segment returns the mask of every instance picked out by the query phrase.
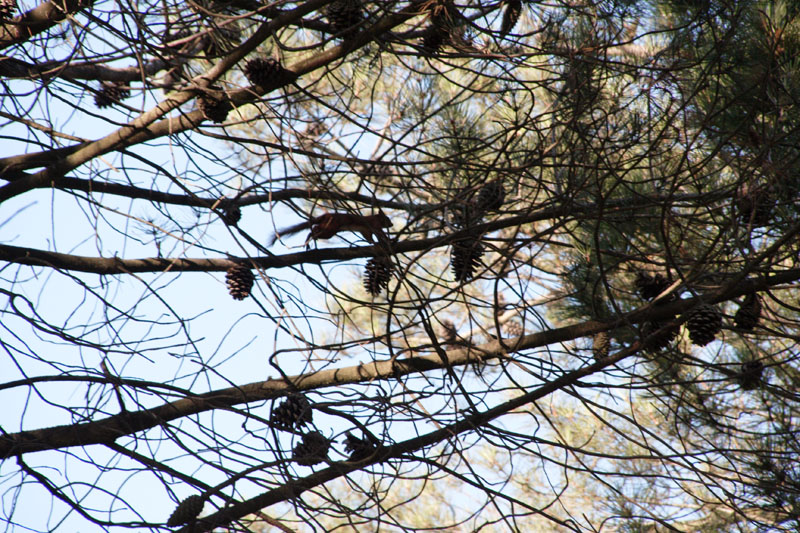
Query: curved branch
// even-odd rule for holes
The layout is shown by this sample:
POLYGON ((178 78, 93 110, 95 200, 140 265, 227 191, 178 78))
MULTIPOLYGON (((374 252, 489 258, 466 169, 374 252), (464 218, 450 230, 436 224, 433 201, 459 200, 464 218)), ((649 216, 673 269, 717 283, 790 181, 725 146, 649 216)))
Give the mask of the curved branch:
MULTIPOLYGON (((745 283, 732 282, 711 293, 658 306, 648 305, 633 311, 613 321, 601 322, 593 320, 510 339, 489 342, 480 346, 447 350, 447 363, 436 353, 397 359, 387 359, 344 368, 329 369, 282 379, 274 379, 210 392, 186 398, 143 411, 122 413, 99 421, 28 431, 0 436, 0 457, 16 456, 32 452, 95 444, 108 444, 123 436, 146 430, 173 420, 205 411, 276 398, 293 391, 305 391, 328 387, 393 379, 410 374, 439 370, 506 357, 510 354, 590 335, 598 332, 654 320, 670 319, 700 303, 715 303, 800 279, 800 268, 745 283)), ((552 391, 555 384, 569 383, 615 363, 637 352, 641 345, 638 341, 614 355, 561 377, 533 392, 552 391)), ((469 428, 474 427, 469 416, 465 421, 455 425, 464 424, 469 428)))
MULTIPOLYGON (((154 122, 187 101, 195 95, 195 91, 183 91, 172 95, 166 100, 108 136, 93 142, 54 162, 42 171, 18 179, 0 188, 0 203, 29 190, 46 186, 86 162, 124 146, 130 146, 148 140, 197 128, 206 118, 200 110, 154 122)), ((282 80, 269 87, 251 87, 234 91, 229 95, 234 105, 241 105, 255 101, 262 95, 289 83, 295 78, 330 64, 367 44, 383 33, 417 15, 419 8, 416 2, 396 14, 389 16, 357 35, 352 39, 308 59, 299 61, 286 70, 292 74, 289 80, 282 80)), ((325 5, 330 0, 312 0, 275 19, 264 23, 247 41, 205 73, 194 80, 200 87, 206 87, 224 73, 278 29, 325 5)))
POLYGON ((0 26, 0 50, 25 41, 33 36, 45 31, 64 20, 69 15, 74 14, 85 8, 91 7, 93 2, 89 0, 61 0, 57 2, 48 0, 20 16, 0 26))
MULTIPOLYGON (((228 270, 234 262, 248 264, 261 269, 283 268, 305 263, 317 264, 328 261, 338 261, 369 257, 386 252, 382 245, 376 245, 342 248, 324 248, 277 256, 246 258, 150 258, 131 259, 92 257, 0 244, 0 260, 20 264, 107 275, 166 272, 207 272, 228 270)), ((474 227, 438 237, 397 242, 391 244, 392 254, 428 250, 447 245, 452 241, 475 232, 487 232, 554 217, 554 209, 547 209, 531 215, 512 217, 474 226, 474 227)))
MULTIPOLYGON (((399 376, 445 368, 437 353, 400 359, 378 361, 345 368, 331 369, 290 377, 286 379, 274 379, 215 391, 179 400, 143 411, 123 413, 99 421, 28 431, 0 436, 0 457, 18 456, 26 453, 70 447, 112 443, 119 437, 146 430, 173 420, 210 410, 277 398, 295 390, 303 391, 385 379, 395 379, 399 376)), ((448 352, 449 365, 461 365, 498 358, 510 353, 568 339, 577 331, 581 333, 582 329, 572 326, 526 336, 519 339, 513 350, 506 350, 497 340, 473 349, 458 349, 448 352)))
POLYGON ((519 396, 487 410, 463 417, 461 420, 426 434, 391 445, 379 448, 371 458, 357 462, 337 462, 327 468, 303 478, 291 481, 248 500, 228 506, 179 530, 187 533, 191 531, 211 531, 235 520, 274 504, 297 497, 305 491, 352 472, 369 466, 412 453, 484 426, 493 420, 514 410, 543 398, 557 390, 576 384, 580 379, 633 354, 639 349, 639 343, 621 351, 609 360, 598 362, 555 379, 530 392, 519 396))

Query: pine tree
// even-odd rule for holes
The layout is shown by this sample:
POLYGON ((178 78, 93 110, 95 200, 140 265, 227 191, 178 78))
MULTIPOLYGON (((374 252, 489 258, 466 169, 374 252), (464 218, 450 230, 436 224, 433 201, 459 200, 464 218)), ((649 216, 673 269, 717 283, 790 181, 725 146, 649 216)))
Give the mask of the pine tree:
POLYGON ((569 530, 796 531, 798 524, 798 378, 796 285, 800 279, 797 221, 800 190, 800 11, 790 2, 535 3, 426 1, 418 4, 342 0, 284 5, 216 0, 147 2, 126 6, 102 0, 20 8, 1 2, 4 154, 0 155, 0 249, 2 437, 4 493, 48 507, 47 524, 11 505, 4 518, 23 529, 44 530, 56 523, 71 531, 162 524, 201 531, 239 527, 252 511, 279 530, 569 530), (324 222, 331 239, 303 240, 324 222), (452 505, 457 493, 469 495, 470 506, 452 505))

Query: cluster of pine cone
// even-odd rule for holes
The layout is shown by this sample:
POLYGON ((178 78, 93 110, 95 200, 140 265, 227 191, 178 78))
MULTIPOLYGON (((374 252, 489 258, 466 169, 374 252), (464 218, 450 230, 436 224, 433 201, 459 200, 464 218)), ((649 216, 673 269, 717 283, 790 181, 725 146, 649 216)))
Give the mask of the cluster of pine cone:
MULTIPOLYGON (((501 180, 497 180, 486 184, 477 191, 474 199, 457 204, 454 209, 454 224, 459 229, 469 229, 482 220, 484 216, 493 211, 499 210, 505 202, 505 191, 501 180)), ((486 249, 480 235, 472 232, 452 243, 450 264, 455 280, 459 282, 466 282, 472 280, 476 272, 481 265, 481 259, 486 249)), ((388 285, 395 267, 389 255, 383 255, 372 258, 365 267, 364 286, 368 293, 374 295, 380 294, 388 285)))
MULTIPOLYGON (((505 191, 501 180, 495 180, 481 187, 477 193, 475 200, 462 203, 455 207, 454 223, 460 230, 469 229, 481 221, 484 216, 490 212, 499 210, 505 202, 505 191)), ((453 242, 451 250, 451 267, 455 280, 459 282, 465 282, 470 281, 481 264, 481 258, 486 249, 480 235, 470 231, 466 236, 453 242)))
MULTIPOLYGON (((692 343, 698 346, 705 346, 714 340, 722 328, 722 315, 714 305, 703 304, 688 311, 685 326, 692 343)), ((642 335, 645 340, 645 349, 653 354, 669 347, 677 335, 679 327, 671 322, 649 321, 642 328, 642 335)), ((745 297, 734 316, 734 324, 739 330, 752 331, 760 320, 762 306, 760 297, 753 291, 745 297)), ((640 296, 646 300, 651 300, 663 292, 670 285, 670 281, 661 274, 652 275, 644 273, 639 273, 635 282, 640 296)), ((737 379, 741 387, 746 390, 757 387, 760 382, 764 366, 760 361, 750 361, 743 363, 737 379)), ((662 301, 666 302, 675 300, 674 294, 662 301)))

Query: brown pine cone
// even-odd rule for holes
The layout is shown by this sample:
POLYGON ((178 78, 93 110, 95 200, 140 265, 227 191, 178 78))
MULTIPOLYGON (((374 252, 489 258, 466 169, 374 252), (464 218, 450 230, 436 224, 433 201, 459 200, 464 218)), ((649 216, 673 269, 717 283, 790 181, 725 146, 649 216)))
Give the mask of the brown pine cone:
POLYGON ((293 458, 299 465, 306 466, 312 466, 326 460, 331 442, 318 431, 313 431, 303 435, 302 440, 293 450, 293 458))
POLYGON ((484 252, 484 246, 480 239, 475 237, 469 237, 453 242, 451 252, 451 267, 456 281, 465 282, 472 280, 476 271, 481 265, 481 258, 484 252))
POLYGON ((237 300, 242 300, 249 296, 254 285, 255 277, 251 270, 246 266, 241 264, 237 264, 228 268, 226 275, 229 292, 232 297, 237 300))
POLYGON ((595 359, 600 360, 605 358, 608 356, 610 349, 610 338, 607 331, 602 331, 595 334, 593 337, 592 351, 595 359))
POLYGON ((96 107, 101 108, 109 107, 124 100, 130 96, 130 90, 124 83, 118 82, 112 82, 102 81, 99 91, 95 95, 94 100, 96 107))
POLYGON ((757 294, 751 292, 745 299, 735 314, 734 321, 736 327, 746 331, 752 331, 760 320, 762 308, 761 300, 757 294))
POLYGON ((205 117, 215 123, 224 123, 228 114, 232 109, 232 105, 225 95, 218 96, 206 93, 201 95, 198 99, 198 107, 205 117))
POLYGON ((512 30, 517 23, 521 14, 522 6, 521 0, 509 0, 506 6, 506 8, 503 14, 500 30, 500 37, 503 38, 512 30))
POLYGON ((365 267, 364 286, 367 292, 375 297, 387 288, 394 269, 394 265, 389 256, 377 256, 369 260, 365 267))
POLYGON ((722 317, 715 307, 710 305, 701 305, 690 312, 686 325, 691 341, 698 346, 705 346, 714 340, 717 333, 721 330, 722 324, 722 317))
POLYGON ((205 501, 200 495, 192 495, 180 502, 169 518, 166 524, 169 527, 175 527, 193 522, 199 515, 202 511, 205 501))
POLYGON ((283 429, 287 430, 295 427, 299 428, 304 426, 313 422, 313 410, 311 404, 305 396, 299 393, 292 393, 279 405, 273 409, 270 418, 270 424, 277 429, 283 429))
POLYGON ((671 325, 667 328, 659 333, 653 336, 653 334, 660 330, 667 323, 658 321, 652 321, 644 324, 642 328, 642 336, 644 340, 644 348, 647 352, 656 353, 668 348, 677 336, 679 328, 677 325, 671 325))

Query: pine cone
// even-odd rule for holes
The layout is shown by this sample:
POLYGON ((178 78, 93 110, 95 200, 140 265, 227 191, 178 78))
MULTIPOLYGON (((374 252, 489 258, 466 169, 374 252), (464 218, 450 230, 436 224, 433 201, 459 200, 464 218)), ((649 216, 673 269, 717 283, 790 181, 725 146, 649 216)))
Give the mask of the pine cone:
POLYGON ((255 58, 247 62, 244 69, 245 75, 251 84, 263 87, 269 86, 271 82, 278 82, 286 71, 282 67, 279 61, 270 57, 266 58, 255 58))
POLYGON ((459 228, 466 228, 475 224, 479 221, 483 214, 475 203, 467 202, 461 202, 452 206, 452 221, 455 226, 459 228))
POLYGON ((505 192, 502 181, 498 180, 485 185, 478 191, 477 198, 475 203, 478 211, 481 215, 487 212, 500 210, 505 200, 505 192))
POLYGON ((241 208, 237 205, 233 203, 228 201, 221 202, 220 208, 222 212, 222 218, 226 225, 235 226, 241 219, 241 208))
POLYGON ((228 114, 232 109, 232 105, 226 96, 218 97, 207 93, 201 95, 198 99, 198 107, 205 117, 215 123, 223 123, 226 119, 228 114))
POLYGON ((7 20, 13 18, 13 14, 17 9, 17 0, 0 0, 0 20, 7 20))
POLYGON ((737 380, 740 386, 743 390, 752 390, 758 387, 761 384, 764 367, 763 362, 755 360, 753 361, 748 361, 742 364, 740 373, 737 377, 737 380))
POLYGON ((102 81, 99 90, 95 95, 94 100, 96 107, 101 108, 109 107, 129 97, 130 95, 130 90, 124 83, 118 82, 112 82, 102 81))
POLYGON ((772 213, 776 205, 777 200, 767 186, 744 183, 737 191, 735 202, 735 207, 736 213, 743 224, 751 224, 755 227, 763 226, 769 224, 772 213))
POLYGON ((500 38, 504 38, 514 27, 517 23, 521 14, 522 6, 521 0, 509 0, 506 6, 503 16, 500 29, 500 38))
POLYGON ((610 350, 610 338, 607 331, 603 331, 596 333, 593 337, 592 349, 594 357, 598 361, 607 357, 610 350))
POLYGON ((294 427, 300 428, 313 422, 313 410, 310 403, 305 396, 299 393, 292 393, 286 397, 285 401, 273 409, 270 418, 270 424, 277 429, 283 429, 288 430, 294 427))
POLYGON ((678 333, 678 326, 673 324, 663 331, 651 337, 656 332, 666 325, 666 322, 656 321, 652 321, 644 324, 642 328, 642 336, 644 340, 644 348, 647 352, 656 353, 668 348, 676 338, 678 333))
POLYGON ((691 341, 698 346, 705 346, 715 339, 716 334, 721 330, 722 322, 722 317, 715 307, 708 305, 701 305, 690 312, 686 325, 691 341))
POLYGON ((451 267, 456 281, 463 282, 470 281, 481 264, 480 260, 484 252, 484 246, 479 238, 473 238, 469 237, 453 242, 451 252, 451 267))
POLYGON ((255 281, 255 277, 250 268, 244 265, 237 264, 228 268, 226 275, 227 285, 231 296, 237 300, 242 300, 249 296, 255 281))
POLYGON ((759 322, 762 308, 761 300, 757 294, 751 292, 745 299, 737 311, 734 316, 734 322, 737 328, 747 331, 752 331, 759 322))
POLYGON ((360 461, 369 457, 373 454, 377 446, 377 444, 368 436, 364 440, 354 436, 348 431, 345 436, 345 451, 350 453, 349 461, 360 461))
POLYGON ((451 44, 455 41, 459 40, 463 32, 463 17, 455 5, 452 0, 439 0, 432 6, 430 18, 431 24, 441 32, 448 37, 445 39, 451 44))
POLYGON ((464 31, 463 24, 463 18, 458 10, 450 0, 439 0, 432 5, 430 20, 431 24, 427 26, 424 32, 423 38, 420 44, 423 51, 424 55, 429 56, 434 55, 446 45, 460 46, 465 44, 463 36, 464 31))
POLYGON ((303 435, 302 440, 293 450, 293 458, 297 464, 304 466, 312 466, 326 460, 330 444, 329 440, 316 430, 303 435))
POLYGON ((423 36, 420 45, 424 56, 431 57, 437 54, 449 41, 449 35, 444 31, 432 25, 425 28, 423 36))
POLYGON ((637 274, 635 285, 641 297, 647 301, 651 300, 668 288, 670 284, 669 280, 659 273, 652 275, 648 273, 639 271, 637 274))
POLYGON ((359 24, 363 19, 362 7, 359 0, 335 0, 326 6, 325 14, 335 33, 342 34, 341 37, 346 37, 354 32, 345 32, 359 24))
POLYGON ((193 522, 199 515, 203 509, 205 501, 202 496, 196 495, 192 495, 180 502, 165 524, 169 527, 175 527, 193 522))
POLYGON ((369 260, 365 267, 364 285, 367 292, 374 296, 379 295, 382 291, 388 287, 394 267, 390 257, 386 256, 377 256, 369 260))

